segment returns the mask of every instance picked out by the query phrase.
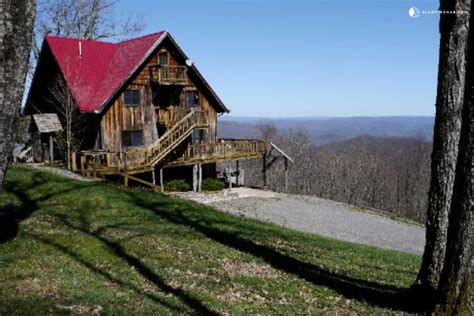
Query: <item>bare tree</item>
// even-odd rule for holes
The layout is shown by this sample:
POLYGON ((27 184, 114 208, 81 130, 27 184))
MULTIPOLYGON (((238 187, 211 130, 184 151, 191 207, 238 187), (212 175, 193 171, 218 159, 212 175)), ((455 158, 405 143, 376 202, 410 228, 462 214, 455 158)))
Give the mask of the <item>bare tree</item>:
MULTIPOLYGON (((278 130, 270 123, 263 122, 258 128, 263 139, 270 140, 296 160, 289 167, 288 193, 314 195, 366 208, 374 208, 410 218, 421 222, 425 220, 428 197, 430 174, 430 158, 432 147, 430 143, 418 138, 382 138, 365 136, 318 147, 314 145, 308 132, 300 129, 278 130)), ((283 162, 269 157, 266 162, 272 164, 267 170, 267 187, 277 191, 284 191, 285 167, 283 162)), ((261 175, 262 165, 261 161, 246 161, 241 165, 253 177, 247 177, 246 184, 253 186, 260 186, 264 184, 261 175)))
MULTIPOLYGON (((53 82, 52 86, 48 89, 45 99, 54 107, 59 117, 63 124, 63 131, 58 133, 56 136, 56 142, 63 158, 66 160, 67 169, 71 170, 71 153, 78 150, 81 145, 81 134, 83 131, 83 122, 84 116, 76 107, 74 99, 66 82, 60 74, 57 74, 57 78, 51 82, 53 82)), ((66 67, 66 72, 68 71, 68 67, 66 67)))
POLYGON ((11 161, 12 150, 15 137, 16 127, 28 66, 28 57, 30 52, 33 26, 35 14, 35 0, 0 0, 0 136, 0 191, 3 186, 4 179, 7 168, 11 161))
POLYGON ((60 35, 65 36, 83 39, 105 39, 109 38, 124 39, 140 32, 144 29, 144 24, 143 19, 139 16, 135 16, 121 12, 117 12, 117 5, 118 1, 114 0, 39 0, 38 5, 38 17, 35 24, 34 33, 35 39, 33 43, 34 58, 38 58, 41 42, 46 34, 60 35))

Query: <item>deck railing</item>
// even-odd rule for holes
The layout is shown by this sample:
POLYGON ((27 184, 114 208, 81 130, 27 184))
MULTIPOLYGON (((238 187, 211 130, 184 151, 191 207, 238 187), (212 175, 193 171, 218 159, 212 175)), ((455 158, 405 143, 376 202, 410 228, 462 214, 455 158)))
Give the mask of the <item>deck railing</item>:
POLYGON ((215 143, 197 144, 189 145, 184 155, 168 164, 169 166, 176 165, 182 165, 198 163, 208 163, 229 160, 241 160, 264 157, 266 150, 266 142, 262 140, 247 139, 243 140, 230 139, 224 140, 222 139, 215 143))
MULTIPOLYGON (((165 164, 167 166, 175 166, 190 165, 200 163, 214 163, 229 160, 243 160, 261 158, 265 156, 267 143, 262 140, 244 139, 233 139, 231 140, 220 140, 216 143, 188 145, 187 149, 182 156, 165 164)), ((80 164, 78 167, 74 159, 73 163, 73 170, 85 173, 92 173, 94 176, 99 173, 135 172, 155 169, 148 147, 140 147, 117 153, 113 152, 96 150, 92 151, 84 151, 80 152, 80 164)))
POLYGON ((159 83, 165 85, 185 85, 187 82, 187 66, 173 65, 153 65, 155 66, 150 66, 151 80, 159 83))
POLYGON ((72 160, 72 169, 74 172, 79 171, 83 174, 87 172, 91 172, 95 178, 97 173, 115 170, 118 170, 122 164, 123 160, 120 153, 113 152, 105 150, 88 150, 86 151, 82 151, 78 153, 73 152, 71 156, 72 160), (77 162, 77 157, 79 157, 79 162, 77 162))

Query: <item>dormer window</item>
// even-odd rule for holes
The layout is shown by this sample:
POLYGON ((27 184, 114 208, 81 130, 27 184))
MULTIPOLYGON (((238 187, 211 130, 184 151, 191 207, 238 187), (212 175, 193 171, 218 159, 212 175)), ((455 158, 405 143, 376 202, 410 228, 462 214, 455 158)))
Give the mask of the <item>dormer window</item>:
POLYGON ((158 61, 160 65, 168 65, 168 53, 165 51, 161 52, 159 52, 158 57, 159 60, 158 61))
POLYGON ((128 90, 124 92, 124 102, 125 106, 139 106, 140 104, 140 91, 138 90, 128 90))

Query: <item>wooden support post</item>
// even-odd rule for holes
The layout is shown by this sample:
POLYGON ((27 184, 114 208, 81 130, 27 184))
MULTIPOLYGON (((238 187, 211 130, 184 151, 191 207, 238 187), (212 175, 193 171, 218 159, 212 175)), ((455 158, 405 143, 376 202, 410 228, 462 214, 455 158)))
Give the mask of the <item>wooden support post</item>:
POLYGON ((108 169, 111 165, 111 160, 110 157, 111 159, 110 155, 112 154, 107 152, 106 155, 106 165, 108 169))
POLYGON ((163 168, 160 168, 160 184, 161 192, 164 192, 164 188, 163 175, 163 168))
POLYGON ((126 174, 124 174, 124 185, 127 186, 128 186, 128 175, 126 174))
POLYGON ((54 157, 53 142, 53 138, 52 134, 50 134, 49 139, 49 148, 50 154, 49 152, 50 156, 50 164, 52 165, 54 161, 54 157))
POLYGON ((263 170, 262 168, 263 176, 263 185, 266 189, 267 185, 267 175, 266 171, 267 167, 266 162, 266 153, 263 157, 263 170))
POLYGON ((198 167, 195 163, 195 165, 193 165, 192 174, 193 177, 191 178, 193 179, 192 182, 193 192, 197 192, 197 171, 198 167))
POLYGON ((82 154, 81 153, 80 159, 81 175, 84 176, 85 174, 85 156, 82 154))
POLYGON ((95 179, 97 176, 96 165, 95 161, 93 164, 93 173, 92 174, 95 179))
POLYGON ((77 160, 76 153, 74 150, 71 154, 72 171, 75 172, 77 172, 77 160))
POLYGON ((127 167, 127 157, 128 159, 127 154, 127 152, 123 152, 124 162, 124 171, 126 172, 128 168, 127 167))
POLYGON ((155 169, 153 169, 152 174, 152 181, 153 185, 156 185, 155 174, 155 169))
POLYGON ((286 158, 284 159, 285 175, 285 193, 288 193, 288 159, 286 158))
POLYGON ((202 186, 202 164, 198 164, 198 184, 197 186, 198 192, 201 192, 202 186))
POLYGON ((122 153, 118 152, 116 154, 115 160, 116 158, 116 162, 117 170, 119 170, 119 172, 122 168, 122 163, 121 154, 122 153))
POLYGON ((237 160, 236 163, 236 186, 240 186, 241 185, 240 176, 240 167, 239 160, 237 160))

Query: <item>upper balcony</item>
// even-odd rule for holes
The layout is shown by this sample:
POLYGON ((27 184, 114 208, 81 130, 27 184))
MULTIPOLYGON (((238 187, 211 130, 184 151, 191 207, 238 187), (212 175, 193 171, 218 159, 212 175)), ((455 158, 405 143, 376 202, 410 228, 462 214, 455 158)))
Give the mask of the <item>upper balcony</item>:
POLYGON ((187 66, 173 65, 155 65, 150 67, 151 80, 161 85, 186 85, 187 81, 187 66))

